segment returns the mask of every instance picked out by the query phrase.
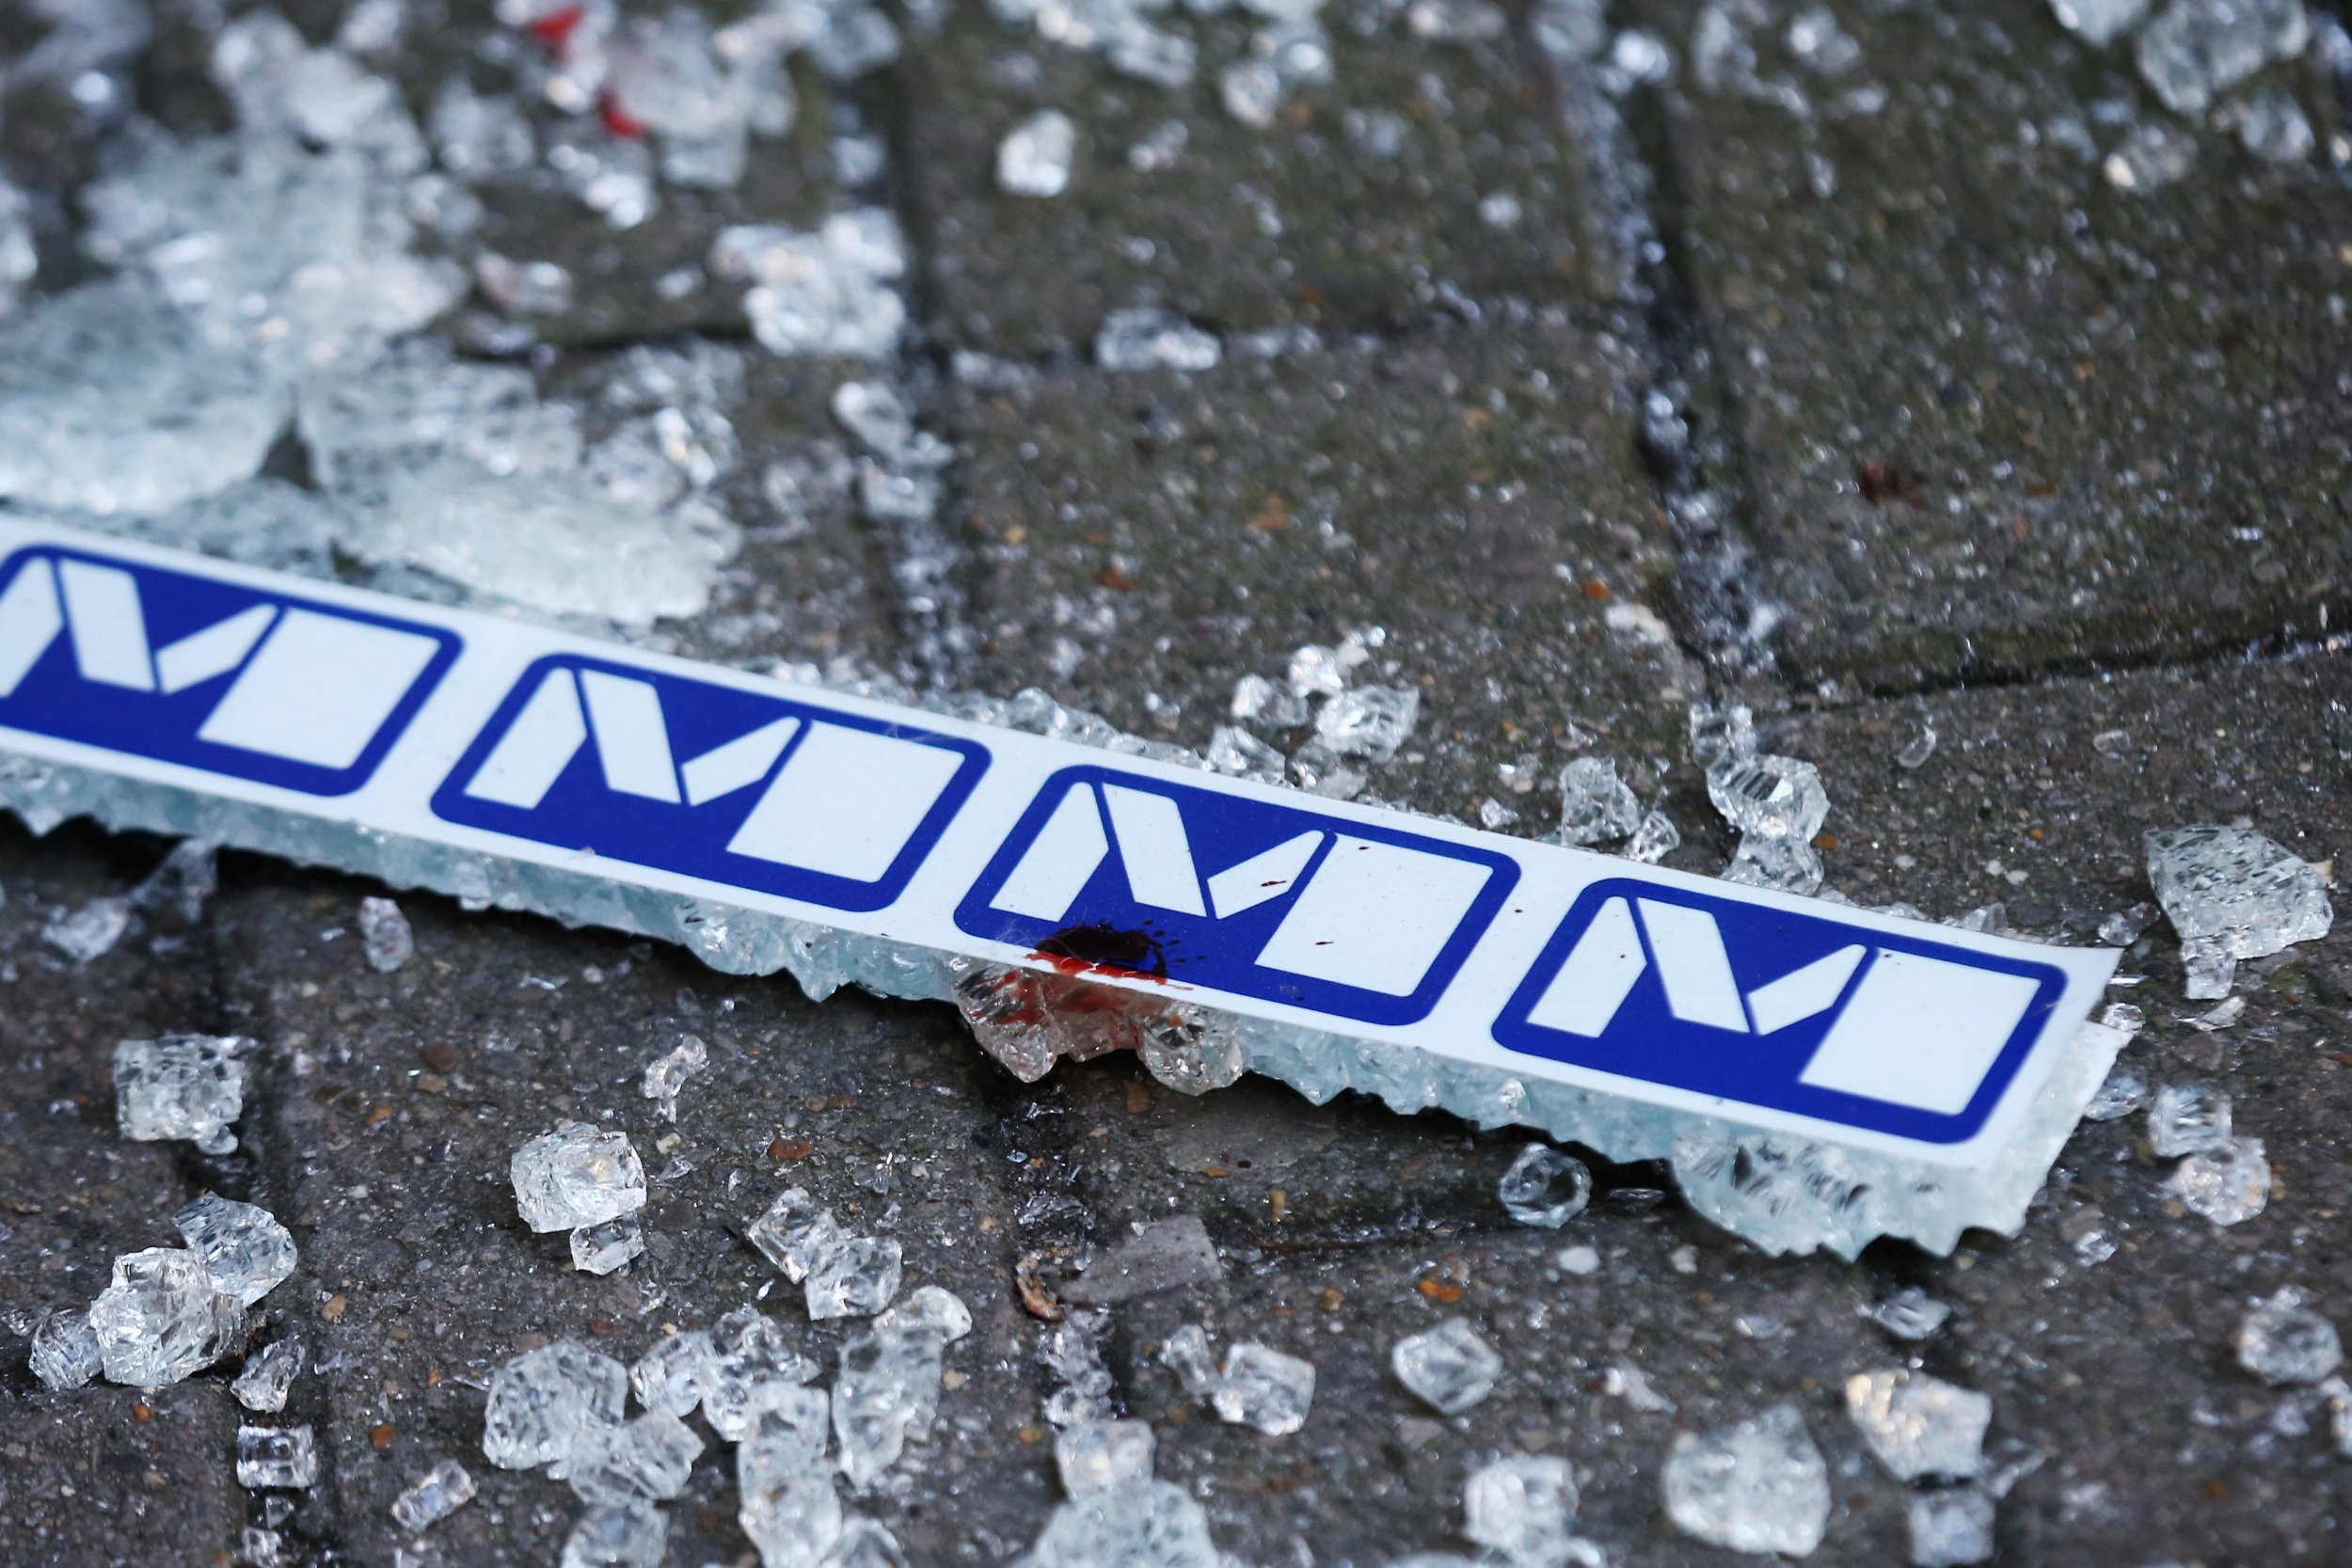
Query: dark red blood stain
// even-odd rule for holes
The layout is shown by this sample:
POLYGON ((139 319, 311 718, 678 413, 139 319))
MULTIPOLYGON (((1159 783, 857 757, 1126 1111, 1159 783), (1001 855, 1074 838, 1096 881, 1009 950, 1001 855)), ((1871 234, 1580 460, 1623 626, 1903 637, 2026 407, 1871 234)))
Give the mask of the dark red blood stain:
POLYGON ((1856 482, 1863 497, 1874 505, 1882 506, 1899 501, 1915 508, 1926 506, 1923 482, 1916 472, 1899 465, 1865 463, 1856 469, 1856 482))
POLYGON ((1070 976, 1089 973, 1165 981, 1168 971, 1167 955, 1159 940, 1148 929, 1117 927, 1104 921, 1066 926, 1041 940, 1031 957, 1052 962, 1057 971, 1070 976))
POLYGON ((526 31, 550 50, 561 53, 585 16, 585 6, 575 5, 538 17, 526 24, 526 31))
POLYGON ((599 117, 607 131, 616 136, 631 140, 642 139, 646 131, 643 122, 628 113, 608 88, 599 94, 597 103, 599 117))

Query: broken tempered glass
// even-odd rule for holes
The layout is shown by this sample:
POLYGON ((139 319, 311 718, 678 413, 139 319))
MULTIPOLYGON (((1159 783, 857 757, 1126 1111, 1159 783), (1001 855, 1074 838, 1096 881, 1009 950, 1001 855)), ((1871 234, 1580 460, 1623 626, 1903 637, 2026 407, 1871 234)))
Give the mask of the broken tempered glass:
MULTIPOLYGON (((1025 967, 949 955, 934 942, 879 938, 711 892, 684 895, 607 863, 474 837, 468 846, 236 790, 199 790, 109 761, 103 768, 55 752, 0 761, 0 802, 41 832, 72 816, 92 816, 113 827, 195 835, 450 893, 469 906, 529 910, 678 941, 719 970, 742 974, 791 973, 816 999, 850 983, 892 996, 960 1001, 990 1050, 1025 1077, 1043 1073, 1058 1056, 1136 1048, 1157 1075, 1187 1092, 1215 1087, 1248 1069, 1287 1082, 1319 1103, 1346 1088, 1373 1094, 1404 1113, 1440 1106, 1486 1126, 1520 1125, 1616 1160, 1671 1160, 1697 1211, 1770 1249, 1856 1251, 1879 1235, 1900 1235, 1947 1252, 1969 1225, 2015 1229, 2058 1148, 2103 1080, 2122 1032, 2103 1027, 2049 1031, 2036 1059, 2039 1087, 2006 1110, 1995 1147, 1973 1163, 1926 1163, 1899 1150, 1766 1128, 1736 1117, 1563 1082, 1538 1057, 1454 1056, 1347 1024, 1202 1005, 1081 959, 1048 955, 1025 967)), ((1130 757, 1172 790, 1189 753, 1136 739, 1032 691, 1011 699, 946 696, 926 703, 944 739, 984 741, 1000 767, 1030 766, 1020 731, 1130 757)), ((1731 792, 1735 811, 1759 814, 1749 838, 1800 831, 1819 808, 1804 774, 1739 750, 1746 736, 1731 725, 1723 755, 1754 771, 1754 786, 1731 792)), ((628 1197, 596 1212, 548 1216, 549 1229, 604 1223, 642 1204, 644 1176, 630 1172, 628 1197)), ((877 699, 907 703, 906 693, 887 684, 803 698, 857 711, 877 699)), ((1498 839, 1496 851, 1546 877, 1560 875, 1538 859, 1575 853, 1498 839)), ((462 617, 469 641, 527 636, 510 624, 462 617)), ((1464 835, 1445 825, 1357 814, 1423 834, 1464 835)), ((432 619, 451 612, 387 602, 386 610, 432 619)), ((2036 947, 2035 961, 2059 965, 2075 956, 2036 947)), ((1291 688, 1321 676, 1295 669, 1291 688)), ((1329 651, 1334 674, 1351 649, 1329 651)))

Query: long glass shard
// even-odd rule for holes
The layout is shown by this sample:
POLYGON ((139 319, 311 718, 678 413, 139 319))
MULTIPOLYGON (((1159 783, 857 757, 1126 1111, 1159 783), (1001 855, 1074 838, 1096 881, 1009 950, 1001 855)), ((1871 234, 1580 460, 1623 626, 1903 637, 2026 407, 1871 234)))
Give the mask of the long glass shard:
MULTIPOLYGON (((2088 1020, 2116 955, 2023 942, 1792 895, 1786 881, 1742 886, 1232 777, 1034 694, 912 701, 900 690, 829 691, 24 520, 0 529, 0 803, 41 832, 72 816, 319 863, 461 900, 676 941, 728 974, 790 973, 815 999, 850 983, 891 997, 960 1001, 993 1052, 1025 1078, 1070 1057, 1125 1048, 1187 1093, 1257 1070, 1321 1101, 1352 1087, 1406 1112, 1437 1106, 1486 1126, 1518 1125, 1618 1161, 1671 1160, 1693 1208, 1769 1250, 1856 1252, 1882 1234, 1947 1252, 1969 1226, 2011 1231, 2126 1036, 2088 1020), (144 624, 204 629, 263 607, 278 616, 243 659, 178 692, 84 670, 76 648, 155 649, 144 624), (537 692, 580 690, 628 682, 629 704, 578 702, 570 728, 533 727, 537 692), (765 776, 722 790, 705 761, 754 735, 765 776), (66 562, 109 571, 124 593, 63 594, 66 562), (1728 1082, 1720 1064, 1769 1058, 1776 1069, 1728 1082), (301 657, 277 651, 298 626, 301 657)), ((1729 749, 1716 793, 1752 840, 1802 847, 1822 803, 1809 768, 1729 749)), ((609 1212, 544 1214, 552 1228, 599 1223, 642 1202, 642 1178, 624 1171, 609 1212)))

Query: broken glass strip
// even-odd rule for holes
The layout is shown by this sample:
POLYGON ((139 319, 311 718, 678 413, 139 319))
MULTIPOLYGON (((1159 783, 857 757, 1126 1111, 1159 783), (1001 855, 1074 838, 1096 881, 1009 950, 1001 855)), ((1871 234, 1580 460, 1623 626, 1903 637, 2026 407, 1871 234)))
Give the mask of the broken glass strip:
MULTIPOLYGON (((2123 1036, 2084 1024, 2115 955, 2024 943, 1717 883, 1720 894, 1628 862, 1224 778, 1038 696, 943 699, 912 712, 898 692, 833 692, 589 643, 514 624, 13 521, 0 527, 0 678, 11 753, 0 761, 0 801, 41 832, 72 816, 326 863, 486 907, 527 910, 676 941, 726 973, 791 973, 815 998, 850 983, 893 996, 946 1000, 975 975, 1021 974, 1003 1029, 1042 1028, 1047 1054, 1140 1048, 1159 1019, 1201 1017, 1219 1049, 1200 1069, 1181 1048, 1145 1053, 1204 1088, 1240 1066, 1285 1081, 1319 1102, 1351 1086, 1409 1109, 1439 1104, 1487 1126, 1520 1125, 1616 1160, 1672 1160, 1698 1211, 1771 1249, 1856 1251, 1881 1234, 1947 1251, 1969 1225, 2012 1230, 2123 1036), (56 551, 103 552, 142 594, 228 593, 230 606, 300 604, 311 647, 331 650, 355 611, 389 637, 451 640, 455 665, 389 673, 333 758, 317 733, 271 730, 263 706, 242 713, 235 758, 148 719, 141 689, 93 683, 45 652, 64 629, 56 551), (1804 1031, 1821 1043, 1788 1093, 1887 1107, 1860 1125, 1759 1099, 1702 1094, 1581 1062, 1581 1040, 1668 1063, 1680 1030, 1804 1031), (1575 945, 1561 914, 1601 875, 1640 891, 1593 905, 1622 932, 1623 1021, 1528 1003, 1543 1051, 1492 1041, 1498 987, 1523 983, 1547 940, 1575 945), (8 693, 40 687, 118 713, 134 752, 26 725, 8 693), (679 780, 715 777, 698 759, 784 718, 792 724, 768 771, 695 801, 679 780), (627 853, 600 829, 593 854, 559 820, 584 789, 643 814, 627 853), (726 859, 675 863, 667 812, 724 814, 740 847, 726 859), (1766 956, 1737 933, 1748 909, 1838 933, 1817 953, 1766 956), (1967 1049, 1886 1053, 1888 1021, 1925 1016, 1968 1021, 1967 1049), (657 753, 635 731, 692 713, 694 726, 657 753), (1917 1006, 1920 986, 1976 988, 1967 1006, 1917 1006), (471 702, 419 707, 418 683, 438 682, 471 702), (1218 878, 1256 858, 1255 887, 1218 878), (2016 1019, 2014 1053, 1984 1022, 2016 1019), (981 772, 991 779, 986 811, 965 793, 981 772), (1996 1056, 2018 1065, 1996 1083, 1979 1069, 1996 1056), (1138 866, 1156 905, 1128 897, 1138 866), (1483 985, 1452 983, 1474 954, 1483 985), (1190 936, 1169 947, 1152 933, 1182 924, 1190 936)), ((1731 794, 1738 812, 1814 816, 1804 775, 1775 759, 1743 758, 1756 785, 1731 794)), ((268 672, 273 631, 224 686, 232 694, 268 672)))

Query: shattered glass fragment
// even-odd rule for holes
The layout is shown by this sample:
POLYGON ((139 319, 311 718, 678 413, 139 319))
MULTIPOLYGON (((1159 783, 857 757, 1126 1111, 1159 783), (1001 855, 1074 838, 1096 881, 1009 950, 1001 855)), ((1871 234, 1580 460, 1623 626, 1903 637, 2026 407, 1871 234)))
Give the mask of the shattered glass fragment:
POLYGON ((2300 164, 2308 161, 2316 148, 2317 137, 2302 107, 2291 92, 2282 87, 2273 86, 2263 88, 2238 105, 2233 118, 2240 143, 2255 156, 2276 164, 2300 164))
POLYGON ((629 1384, 644 1409, 685 1418, 701 1404, 716 1355, 710 1332, 703 1329, 690 1329, 662 1337, 629 1369, 629 1384))
POLYGON ((1283 99, 1283 85, 1279 74, 1269 62, 1252 59, 1236 62, 1227 67, 1218 77, 1219 102, 1230 116, 1244 124, 1260 131, 1270 127, 1283 99))
POLYGON ((1896 1369, 1854 1375, 1846 1383, 1845 1395, 1849 1415, 1880 1462, 1899 1480, 1909 1481, 1931 1475, 1962 1480, 1978 1475, 1982 1467, 1982 1446, 1992 1413, 1991 1398, 1919 1372, 1896 1369))
POLYGON ((909 1560, 893 1533, 877 1520, 853 1516, 846 1522, 841 1536, 825 1560, 824 1568, 909 1568, 909 1560))
POLYGON ((1220 725, 1214 730, 1204 756, 1212 769, 1219 773, 1266 784, 1279 784, 1284 776, 1285 759, 1280 752, 1237 725, 1220 725))
POLYGON ((1924 765, 1934 752, 1937 743, 1937 733, 1931 723, 1923 723, 1919 735, 1910 741, 1897 752, 1895 760, 1899 766, 1906 769, 1915 769, 1924 765))
POLYGON ((739 1473, 817 1478, 829 1475, 834 1467, 825 1458, 832 1426, 832 1402, 827 1390, 817 1386, 779 1385, 767 1388, 760 1397, 739 1441, 738 1461, 739 1473))
POLYGON ((1206 1398, 1214 1394, 1219 1376, 1204 1330, 1195 1323, 1180 1326, 1159 1348, 1157 1358, 1174 1372, 1187 1394, 1195 1398, 1206 1398))
POLYGON ((1209 1536, 1205 1513, 1191 1497, 1174 1484, 1153 1481, 1138 1485, 1094 1492, 1073 1497, 1056 1508, 1041 1536, 1022 1561, 1025 1568, 1219 1568, 1222 1561, 1209 1536))
POLYGON ((1311 1406, 1315 1381, 1315 1368, 1311 1362, 1251 1341, 1232 1345, 1210 1401, 1222 1421, 1248 1425, 1266 1434, 1279 1436, 1297 1431, 1304 1423, 1311 1406))
POLYGON ((2102 1122, 2119 1119, 2134 1113, 2149 1103, 2150 1092, 2144 1077, 2132 1068, 2117 1066, 2083 1112, 2085 1120, 2102 1122))
POLYGON ((1058 198, 1069 186, 1076 142, 1075 125, 1068 115, 1058 110, 1041 110, 1013 128, 998 146, 995 163, 995 182, 1008 194, 1041 198, 1058 198))
POLYGON ((1667 1513, 1677 1528, 1698 1540, 1736 1551, 1805 1556, 1820 1544, 1831 1504, 1827 1468, 1795 1405, 1782 1404, 1727 1429, 1704 1434, 1678 1433, 1663 1471, 1662 1491, 1667 1513))
POLYGON ((1438 1326, 1397 1342, 1391 1349, 1391 1361, 1395 1375, 1407 1389, 1445 1416, 1458 1415, 1480 1402, 1490 1393, 1502 1373, 1502 1361, 1465 1319, 1449 1319, 1438 1326))
POLYGON ((271 1214, 258 1206, 231 1201, 207 1193, 172 1216, 174 1224, 201 1260, 215 1290, 246 1307, 257 1303, 292 1274, 297 1262, 296 1248, 289 1230, 271 1214))
POLYGON ((1706 776, 1709 798, 1731 826, 1743 834, 1774 841, 1807 842, 1819 832, 1829 807, 1817 768, 1808 763, 1775 755, 1730 753, 1710 764, 1706 776))
POLYGON ((1317 696, 1334 697, 1345 690, 1350 666, 1341 651, 1323 644, 1305 644, 1295 650, 1286 669, 1285 681, 1291 690, 1302 697, 1317 696))
POLYGON ((2283 1386, 2317 1383, 2330 1374, 2343 1363, 2344 1352, 2335 1326, 2307 1304, 2313 1298, 2300 1288, 2289 1284, 2255 1305, 2245 1314, 2233 1339, 2239 1365, 2269 1385, 2283 1386))
POLYGON ((1165 369, 1184 372, 1202 372, 1216 367, 1222 356, 1217 338, 1190 325, 1182 317, 1161 309, 1145 308, 1112 311, 1093 341, 1094 362, 1105 371, 1131 372, 1165 369))
POLYGON ((1247 674, 1235 682, 1228 711, 1231 718, 1261 722, 1275 730, 1293 728, 1308 721, 1309 710, 1305 696, 1288 683, 1278 684, 1262 675, 1247 674))
POLYGON ((414 942, 410 926, 396 901, 381 897, 367 897, 360 899, 357 921, 362 939, 365 960, 377 973, 391 973, 403 968, 414 956, 414 942))
POLYGON ((1653 806, 1642 818, 1623 852, 1626 858, 1640 863, 1656 864, 1679 847, 1682 841, 1679 830, 1661 807, 1653 806))
POLYGON ((751 283, 743 306, 755 338, 772 354, 882 359, 894 350, 906 320, 905 305, 891 285, 907 270, 905 245, 895 219, 883 209, 868 208, 829 216, 813 234, 772 226, 729 228, 719 234, 708 260, 713 276, 751 283))
POLYGON ((396 1497, 389 1509, 395 1520, 403 1528, 411 1532, 421 1531, 446 1518, 477 1496, 476 1482, 463 1465, 453 1459, 444 1459, 396 1497))
POLYGON ((2136 942, 2158 911, 2154 905, 2143 902, 2104 916, 2097 928, 2097 938, 2103 944, 2127 948, 2136 942))
POLYGON ((1867 1314, 1884 1330, 1899 1338, 1916 1341, 1935 1335, 1949 1318, 1952 1310, 1948 1304, 1935 1300, 1919 1287, 1904 1287, 1893 1291, 1867 1310, 1867 1314))
POLYGON ((2145 1020, 2141 1009, 2130 1004, 2110 1004, 2102 1010, 2098 1021, 2103 1026, 2119 1031, 2127 1037, 2135 1036, 2144 1027, 2145 1020))
POLYGON ((462 71, 453 73, 436 96, 427 121, 428 135, 442 167, 464 180, 530 168, 536 161, 536 142, 530 121, 510 95, 477 96, 462 71))
POLYGON ((2187 997, 2210 1001, 2229 995, 2236 961, 2265 957, 2327 935, 2333 919, 2321 872, 2265 836, 2245 829, 2207 825, 2146 834, 2149 873, 2158 899, 2181 937, 2184 961, 2188 970, 2187 997))
POLYGON ((707 1068, 708 1050, 699 1036, 683 1036, 671 1051, 646 1064, 640 1085, 641 1097, 657 1102, 667 1121, 676 1122, 676 1101, 686 1082, 707 1068))
POLYGON ((1995 1504, 1993 1496, 1972 1485, 1956 1488, 1917 1492, 1910 1497, 1907 1512, 1911 1561, 1915 1568, 1957 1568, 1993 1560, 1995 1548, 1994 1533, 1995 1504))
POLYGON ((2053 10, 2060 24, 2094 46, 2104 47, 2137 24, 2146 15, 2152 0, 2051 0, 2053 10))
POLYGON ((2310 29, 2300 0, 2174 0, 2137 34, 2134 56, 2143 78, 2172 111, 2187 117, 2202 113, 2219 95, 2270 63, 2301 55, 2310 39, 2310 29))
POLYGON ((491 1376, 485 1411, 483 1448, 485 1458, 501 1468, 520 1470, 562 1462, 580 1433, 620 1421, 627 1395, 628 1372, 618 1362, 571 1339, 562 1339, 507 1361, 491 1376))
POLYGON ((659 1510, 648 1504, 590 1507, 575 1527, 564 1544, 558 1568, 660 1568, 666 1551, 666 1520, 659 1510))
POLYGON ((816 1365, 786 1343, 779 1326, 752 1305, 731 1310, 711 1326, 714 1354, 703 1385, 703 1415, 724 1441, 739 1442, 753 1429, 760 1411, 776 1399, 790 1397, 780 1392, 807 1383, 818 1373, 816 1365))
POLYGON ((2102 176, 2116 189, 2144 193, 2157 191, 2185 177, 2194 166, 2198 149, 2193 135, 2153 119, 2137 125, 2101 163, 2102 176))
POLYGON ((2162 1158, 2227 1148, 2233 1142, 2233 1111, 2230 1098, 2208 1084, 2170 1084, 2157 1087, 2148 1112, 2152 1150, 2162 1158))
POLYGON ((103 896, 90 899, 73 911, 56 915, 45 924, 40 936, 47 944, 76 963, 87 964, 114 950, 128 931, 133 914, 132 900, 119 896, 103 896))
POLYGON ((818 1205, 805 1189, 795 1187, 784 1191, 746 1233, 755 1247, 792 1282, 800 1283, 841 1243, 841 1228, 829 1209, 818 1205))
POLYGON ((1726 758, 1742 759, 1755 755, 1756 744, 1752 709, 1743 705, 1712 705, 1693 704, 1686 719, 1687 742, 1692 758, 1704 768, 1711 768, 1717 761, 1726 758))
POLYGON ((1507 1212, 1519 1223, 1544 1228, 1558 1228, 1585 1211, 1590 1199, 1593 1186, 1590 1172, 1582 1162, 1540 1143, 1528 1144, 1501 1178, 1497 1196, 1507 1212))
POLYGON ((475 259, 475 280, 483 294, 501 309, 529 315, 560 315, 571 308, 576 289, 571 273, 560 263, 547 260, 516 260, 486 250, 475 259))
POLYGON ((935 1333, 943 1344, 961 1339, 971 1332, 973 1320, 969 1307, 952 1291, 937 1285, 926 1285, 913 1291, 878 1317, 877 1326, 935 1333))
POLYGON ((635 1214, 626 1214, 596 1225, 575 1227, 568 1236, 575 1270, 599 1275, 612 1274, 646 1251, 639 1222, 635 1214))
MULTIPOLYGON (((246 1526, 240 1531, 238 1560, 248 1568, 287 1568, 283 1537, 278 1530, 258 1526, 246 1526)), ((396 1561, 395 1568, 410 1568, 409 1564, 396 1561)))
POLYGON ((866 1486, 900 1458, 906 1441, 927 1437, 936 1414, 942 1381, 942 1340, 934 1332, 878 1325, 845 1341, 833 1391, 832 1418, 843 1475, 854 1486, 866 1486))
POLYGON ((1490 832, 1502 832, 1517 824, 1520 819, 1519 812, 1492 797, 1488 797, 1481 800, 1477 815, 1480 826, 1490 832))
POLYGON ((1315 717, 1315 734, 1322 744, 1340 756, 1360 756, 1375 762, 1389 762, 1411 733, 1418 719, 1421 697, 1417 688, 1370 686, 1341 691, 1327 699, 1315 717))
POLYGON ((666 1500, 676 1497, 684 1489, 704 1443, 678 1418, 660 1412, 647 1412, 628 1421, 583 1429, 564 1458, 564 1478, 582 1500, 593 1505, 619 1506, 634 1501, 666 1500))
POLYGON ((884 460, 898 458, 915 438, 916 431, 913 411, 894 389, 881 382, 849 381, 836 388, 831 400, 831 411, 838 423, 870 451, 884 460))
POLYGON ((42 1385, 54 1390, 64 1391, 83 1387, 103 1370, 102 1350, 92 1331, 87 1308, 68 1308, 44 1313, 30 1338, 28 1367, 42 1385))
POLYGON ((739 1495, 739 1521, 768 1568, 819 1568, 844 1533, 843 1509, 830 1474, 810 1473, 794 1463, 778 1465, 764 1446, 749 1442, 737 1449, 737 1463, 739 1495))
POLYGON ((1155 1441, 1150 1423, 1132 1419, 1080 1423, 1056 1433, 1054 1457, 1065 1494, 1072 1497, 1144 1484, 1152 1481, 1155 1441))
POLYGON ((2266 1205, 2272 1177, 2261 1139, 2238 1136, 2223 1148, 2194 1152, 2182 1161, 2166 1186, 2185 1208, 2217 1225, 2233 1226, 2260 1214, 2266 1205))
POLYGON ((870 1237, 845 1238, 811 1268, 803 1287, 808 1313, 813 1320, 872 1316, 886 1307, 899 1287, 902 1247, 895 1241, 870 1237))
POLYGON ((1578 1488, 1568 1465, 1555 1456, 1511 1454, 1484 1465, 1468 1479, 1463 1491, 1466 1538, 1494 1552, 1514 1568, 1565 1565, 1575 1552, 1570 1526, 1578 1505, 1578 1488))
POLYGON ((1569 760, 1562 773, 1561 833, 1565 842, 1589 846, 1624 838, 1634 832, 1642 823, 1643 811, 1631 789, 1618 777, 1613 758, 1583 756, 1569 760))
POLYGON ((289 1337, 275 1340, 248 1356, 244 1370, 230 1386, 231 1393, 245 1409, 263 1415, 283 1412, 292 1383, 304 1364, 306 1354, 301 1340, 289 1337))
POLYGON ((1722 878, 1727 881, 1804 895, 1817 892, 1825 877, 1825 869, 1818 852, 1807 842, 1751 835, 1741 840, 1722 878))
POLYGON ((521 1216, 532 1230, 542 1233, 597 1225, 634 1212, 644 1205, 646 1189, 642 1164, 626 1133, 573 1121, 522 1144, 510 1160, 510 1178, 521 1216))
POLYGON ((317 1482, 318 1460, 312 1428, 306 1424, 281 1428, 240 1427, 237 1433, 236 1475, 239 1485, 250 1490, 270 1489, 305 1490, 317 1482))
POLYGON ((123 1040, 116 1046, 113 1060, 118 1121, 123 1135, 135 1141, 190 1139, 208 1153, 227 1153, 237 1146, 229 1129, 242 1113, 246 1076, 244 1056, 253 1043, 245 1037, 177 1034, 151 1040, 123 1040))
POLYGON ((1141 1057, 1147 1070, 1158 1082, 1182 1093, 1196 1096, 1234 1084, 1247 1069, 1247 1054, 1242 1038, 1230 1022, 1194 1007, 1171 1006, 1138 1020, 1141 1057))
POLYGON ((2190 1018, 2185 1021, 2191 1028, 2209 1034, 2232 1026, 2243 1016, 2248 1005, 2245 997, 2233 995, 2225 999, 2204 1014, 2190 1018))

